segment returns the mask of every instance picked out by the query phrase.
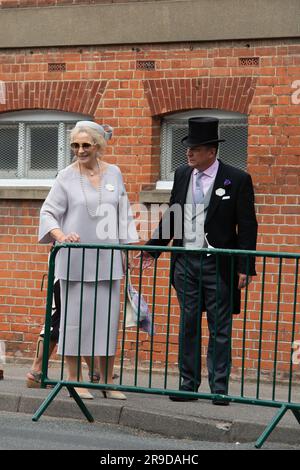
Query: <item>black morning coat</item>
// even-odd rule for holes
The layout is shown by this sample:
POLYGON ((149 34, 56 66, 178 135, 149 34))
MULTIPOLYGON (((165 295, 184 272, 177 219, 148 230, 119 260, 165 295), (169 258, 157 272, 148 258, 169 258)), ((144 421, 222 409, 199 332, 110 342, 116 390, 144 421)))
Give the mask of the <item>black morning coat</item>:
MULTIPOLYGON (((248 173, 219 161, 219 166, 206 216, 204 230, 207 235, 207 239, 210 245, 215 248, 250 250, 256 250, 257 228, 257 223, 254 204, 254 191, 251 177, 248 173)), ((183 210, 187 194, 190 179, 193 169, 186 164, 176 169, 173 188, 170 199, 169 208, 162 217, 159 225, 147 245, 156 246, 166 246, 173 238, 173 246, 179 247, 183 245, 183 210), (175 216, 172 210, 172 204, 180 204, 182 217, 175 216)), ((247 274, 247 264, 248 266, 248 275, 255 275, 255 258, 250 256, 248 264, 245 257, 234 257, 234 264, 232 314, 240 313, 240 291, 238 287, 238 273, 247 274)), ((227 284, 231 282, 231 265, 229 256, 220 256, 220 274, 227 284)), ((173 272, 177 254, 172 252, 171 259, 171 277, 173 272)), ((157 258, 160 253, 148 252, 157 258)))

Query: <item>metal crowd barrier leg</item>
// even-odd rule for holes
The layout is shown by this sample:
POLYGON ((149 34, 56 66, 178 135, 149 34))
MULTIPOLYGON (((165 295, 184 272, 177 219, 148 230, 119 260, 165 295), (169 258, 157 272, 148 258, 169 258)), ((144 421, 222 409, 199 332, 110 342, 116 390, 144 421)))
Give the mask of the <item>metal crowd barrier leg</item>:
POLYGON ((74 398, 74 399, 86 418, 90 422, 94 422, 94 418, 93 417, 90 413, 80 397, 73 386, 67 385, 66 386, 72 398, 74 398))
POLYGON ((268 437, 275 428, 280 421, 288 410, 288 406, 286 405, 282 405, 279 411, 272 420, 265 430, 257 440, 255 444, 256 449, 257 448, 261 448, 263 444, 268 437))
POLYGON ((56 385, 49 395, 47 397, 42 404, 38 409, 32 418, 32 421, 37 422, 39 418, 43 415, 46 410, 51 403, 59 392, 63 386, 61 382, 60 382, 56 384, 56 385))

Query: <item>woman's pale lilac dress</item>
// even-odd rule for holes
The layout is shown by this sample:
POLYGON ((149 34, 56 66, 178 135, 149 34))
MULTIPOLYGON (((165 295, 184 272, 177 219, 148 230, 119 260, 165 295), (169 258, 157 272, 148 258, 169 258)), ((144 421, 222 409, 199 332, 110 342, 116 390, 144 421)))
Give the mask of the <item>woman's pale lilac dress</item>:
MULTIPOLYGON (((97 266, 97 249, 61 248, 56 257, 55 277, 61 280, 61 317, 58 353, 71 356, 83 355, 110 356, 115 354, 116 348, 120 309, 120 281, 123 276, 122 256, 120 250, 99 249, 97 266)), ((80 243, 95 244, 125 244, 138 242, 138 237, 120 170, 116 165, 108 165, 102 177, 99 206, 99 188, 95 188, 84 174, 80 182, 80 174, 72 164, 59 173, 41 209, 39 232, 39 243, 49 243, 53 241, 50 235, 51 229, 60 228, 65 234, 76 232, 80 237, 80 243), (89 213, 97 214, 97 217, 91 217, 89 213)))

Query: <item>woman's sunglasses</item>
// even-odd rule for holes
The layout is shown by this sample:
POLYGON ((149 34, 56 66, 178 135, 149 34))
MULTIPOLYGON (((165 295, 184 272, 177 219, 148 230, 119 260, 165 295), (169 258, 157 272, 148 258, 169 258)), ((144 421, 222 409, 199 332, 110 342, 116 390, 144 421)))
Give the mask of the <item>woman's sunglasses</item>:
POLYGON ((88 143, 84 143, 80 144, 75 142, 72 142, 70 145, 71 149, 74 150, 79 150, 80 147, 82 147, 82 149, 86 151, 86 150, 90 150, 91 148, 94 144, 88 143))

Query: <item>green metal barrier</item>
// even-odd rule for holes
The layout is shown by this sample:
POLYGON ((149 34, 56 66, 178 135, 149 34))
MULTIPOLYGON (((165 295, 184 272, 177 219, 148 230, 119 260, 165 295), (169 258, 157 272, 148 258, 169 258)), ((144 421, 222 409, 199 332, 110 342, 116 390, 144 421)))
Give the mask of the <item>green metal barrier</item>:
MULTIPOLYGON (((88 420, 92 422, 93 418, 73 387, 80 387, 102 390, 116 390, 139 393, 197 397, 201 399, 222 399, 230 402, 276 408, 280 409, 254 445, 259 449, 289 409, 300 425, 300 401, 294 399, 298 376, 293 359, 293 349, 296 339, 300 337, 300 313, 297 309, 298 299, 299 260, 300 254, 214 249, 188 250, 184 248, 130 245, 102 245, 65 244, 55 246, 50 256, 48 282, 42 377, 42 386, 54 385, 53 389, 32 418, 36 422, 62 388, 66 387, 88 420), (155 259, 150 282, 152 293, 151 319, 152 323, 149 338, 150 345, 147 384, 139 385, 139 360, 141 352, 140 338, 142 333, 139 326, 140 312, 140 296, 138 307, 138 323, 136 328, 133 374, 133 384, 126 382, 126 324, 127 306, 125 301, 122 321, 120 321, 121 339, 119 374, 119 383, 109 384, 107 380, 108 350, 110 331, 112 278, 115 250, 122 250, 125 254, 125 276, 122 288, 125 300, 128 285, 129 251, 139 253, 148 252, 181 253, 185 258, 185 267, 188 254, 199 256, 201 260, 209 254, 216 257, 217 298, 219 294, 220 282, 220 262, 225 257, 229 258, 231 285, 230 302, 233 306, 233 280, 234 264, 237 257, 245 257, 248 274, 251 257, 256 257, 260 262, 254 291, 251 299, 251 288, 247 285, 244 290, 243 307, 242 313, 231 320, 232 340, 234 356, 231 362, 239 364, 240 379, 235 383, 229 380, 230 372, 229 366, 227 373, 227 395, 205 392, 187 392, 179 390, 180 378, 178 386, 169 386, 170 380, 174 375, 170 358, 170 337, 173 323, 171 317, 172 290, 171 283, 171 267, 162 269, 168 274, 168 283, 164 297, 165 306, 164 310, 165 320, 163 327, 156 322, 156 312, 159 263, 161 259, 166 262, 165 258, 155 259), (86 249, 95 249, 96 263, 95 279, 98 279, 99 265, 99 250, 111 250, 106 362, 106 373, 102 384, 80 381, 82 322, 83 308, 83 285, 86 249), (68 251, 67 288, 65 308, 63 348, 60 373, 60 380, 48 379, 48 370, 51 317, 56 254, 62 249, 68 251), (77 366, 77 381, 68 381, 65 377, 65 369, 64 365, 71 250, 82 249, 81 284, 81 299, 79 307, 79 332, 77 366), (164 363, 159 369, 164 372, 161 386, 153 385, 155 339, 157 329, 161 347, 165 350, 164 363), (283 369, 287 378, 283 396, 278 397, 278 375, 283 369), (266 385, 262 378, 266 360, 273 379, 266 385), (240 393, 231 393, 231 385, 240 387, 240 393), (263 396, 262 389, 267 387, 269 396, 263 396), (251 389, 255 388, 254 393, 247 392, 247 387, 251 389), (253 376, 248 379, 249 369, 253 376), (250 321, 255 328, 249 328, 250 321), (285 303, 285 296, 290 300, 285 303)), ((94 376, 95 366, 95 339, 97 334, 95 322, 97 303, 97 290, 95 287, 93 333, 93 338, 90 375, 94 376)), ((142 271, 142 256, 139 265, 139 272, 135 276, 139 294, 143 294, 143 284, 151 271, 142 271)), ((185 268, 183 306, 180 317, 182 332, 185 310, 184 305, 188 300, 185 288, 186 274, 185 268)), ((201 318, 199 314, 197 324, 197 336, 200 361, 201 329, 201 318)), ((202 302, 202 267, 199 276, 199 306, 202 302)), ((213 374, 215 370, 216 354, 215 343, 213 346, 213 374)), ((183 347, 183 333, 179 340, 179 354, 183 347)), ((215 335, 218 323, 218 306, 215 318, 215 335)), ((201 364, 195 363, 195 375, 201 364)))

